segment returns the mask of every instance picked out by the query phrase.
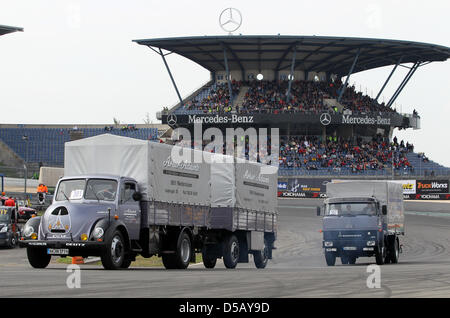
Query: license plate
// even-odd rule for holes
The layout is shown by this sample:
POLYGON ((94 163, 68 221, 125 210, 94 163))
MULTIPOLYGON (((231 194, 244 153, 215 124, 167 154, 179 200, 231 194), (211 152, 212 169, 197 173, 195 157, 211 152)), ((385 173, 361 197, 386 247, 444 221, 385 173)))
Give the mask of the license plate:
POLYGON ((54 249, 48 248, 47 250, 47 254, 50 255, 68 255, 69 253, 69 249, 54 249))
POLYGON ((342 249, 347 250, 357 250, 357 248, 355 247, 345 247, 342 249))

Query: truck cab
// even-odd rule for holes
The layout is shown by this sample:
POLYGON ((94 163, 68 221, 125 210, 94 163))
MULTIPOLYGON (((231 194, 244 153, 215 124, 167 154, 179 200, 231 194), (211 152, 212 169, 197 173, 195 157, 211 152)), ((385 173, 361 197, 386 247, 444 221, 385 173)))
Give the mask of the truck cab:
POLYGON ((5 246, 11 248, 15 247, 20 236, 20 229, 18 225, 18 215, 16 209, 13 207, 0 206, 0 246, 5 246))
POLYGON ((399 242, 399 236, 404 234, 403 198, 401 185, 388 181, 349 181, 345 182, 330 183, 326 185, 328 198, 324 200, 324 206, 317 209, 317 215, 322 215, 323 208, 323 247, 327 266, 334 266, 336 258, 340 258, 342 264, 354 264, 359 257, 375 257, 377 265, 388 263, 397 263, 401 250, 399 242))
POLYGON ((52 204, 46 210, 42 217, 36 217, 29 220, 24 227, 24 243, 27 247, 29 261, 35 267, 46 267, 50 261, 51 255, 68 256, 102 256, 102 261, 111 262, 123 262, 122 258, 127 258, 123 251, 130 251, 134 241, 139 240, 140 220, 141 213, 139 203, 132 197, 138 190, 137 182, 133 178, 105 175, 92 175, 63 178, 58 182, 52 204))
POLYGON ((369 257, 374 255, 383 241, 383 234, 384 216, 382 212, 383 208, 375 198, 367 197, 355 197, 353 198, 340 198, 326 199, 324 203, 323 232, 323 247, 325 250, 326 260, 328 265, 334 264, 336 257, 340 257, 343 264, 354 264, 358 257, 365 256, 369 257))

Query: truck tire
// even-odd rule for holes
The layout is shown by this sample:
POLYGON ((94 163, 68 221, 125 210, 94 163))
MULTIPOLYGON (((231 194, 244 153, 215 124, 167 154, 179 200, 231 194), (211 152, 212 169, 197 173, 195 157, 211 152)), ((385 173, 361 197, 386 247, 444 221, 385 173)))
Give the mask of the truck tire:
POLYGON ((383 265, 385 263, 386 255, 386 250, 384 246, 383 246, 379 248, 378 249, 375 254, 376 262, 377 265, 383 265))
POLYGON ((267 266, 268 260, 268 248, 265 244, 264 250, 262 251, 257 251, 253 253, 254 262, 257 269, 263 269, 267 266))
POLYGON ((121 267, 120 268, 124 269, 128 269, 130 266, 132 262, 131 260, 127 259, 125 259, 122 263, 121 267))
POLYGON ((223 258, 225 267, 229 269, 234 269, 237 265, 239 258, 239 243, 237 238, 234 234, 230 234, 232 235, 227 236, 223 243, 223 258))
POLYGON ((215 267, 217 262, 217 258, 215 256, 211 256, 207 251, 206 248, 203 248, 202 252, 202 256, 203 262, 205 268, 211 269, 215 267))
POLYGON ((394 239, 394 242, 391 244, 389 254, 390 255, 389 258, 391 263, 396 264, 398 263, 399 257, 399 244, 398 239, 394 239))
POLYGON ((39 248, 35 248, 27 247, 27 254, 28 260, 30 264, 33 268, 46 268, 50 262, 52 256, 47 254, 45 249, 39 248))
POLYGON ((325 256, 326 262, 328 266, 334 266, 336 261, 336 257, 335 253, 325 252, 325 256))
POLYGON ((356 263, 356 256, 351 256, 349 257, 348 258, 348 264, 351 264, 352 265, 356 263))
POLYGON ((349 264, 349 257, 345 255, 344 255, 340 257, 341 259, 341 263, 344 265, 349 264))
POLYGON ((16 237, 14 235, 12 236, 11 237, 8 244, 8 248, 13 249, 16 247, 16 242, 17 244, 16 237))
POLYGON ((125 259, 125 245, 122 234, 118 229, 112 235, 107 242, 105 250, 101 254, 101 261, 104 268, 108 270, 116 270, 122 268, 122 265, 125 259))
POLYGON ((178 237, 176 247, 176 251, 173 253, 162 254, 162 258, 163 264, 166 269, 186 269, 188 266, 191 258, 192 248, 191 241, 189 235, 183 230, 178 237))

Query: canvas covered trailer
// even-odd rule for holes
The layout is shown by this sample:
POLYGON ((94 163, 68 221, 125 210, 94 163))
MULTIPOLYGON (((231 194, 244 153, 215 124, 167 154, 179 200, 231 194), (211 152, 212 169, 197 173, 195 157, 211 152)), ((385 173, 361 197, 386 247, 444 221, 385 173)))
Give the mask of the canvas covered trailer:
POLYGON ((214 229, 259 231, 264 232, 275 232, 277 228, 277 169, 271 169, 272 174, 263 174, 261 169, 265 165, 227 156, 188 149, 183 151, 191 151, 191 161, 185 160, 177 161, 174 157, 175 146, 106 134, 66 143, 64 177, 81 175, 110 174, 135 178, 143 195, 142 213, 147 214, 147 225, 189 225, 214 229), (194 157, 201 158, 200 162, 193 161, 194 157))

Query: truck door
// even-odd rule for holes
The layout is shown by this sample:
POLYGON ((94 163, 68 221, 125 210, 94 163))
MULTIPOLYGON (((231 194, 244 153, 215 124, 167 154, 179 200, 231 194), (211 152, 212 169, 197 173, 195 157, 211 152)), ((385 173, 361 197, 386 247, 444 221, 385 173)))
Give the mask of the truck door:
POLYGON ((127 226, 130 237, 130 239, 139 239, 140 223, 140 211, 139 202, 134 201, 132 196, 136 192, 137 188, 136 183, 130 181, 126 181, 121 184, 120 192, 119 205, 119 218, 127 226))

